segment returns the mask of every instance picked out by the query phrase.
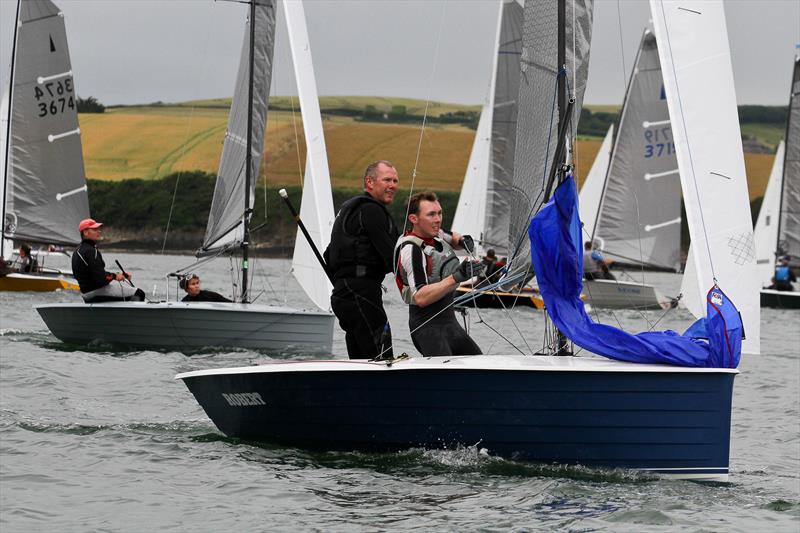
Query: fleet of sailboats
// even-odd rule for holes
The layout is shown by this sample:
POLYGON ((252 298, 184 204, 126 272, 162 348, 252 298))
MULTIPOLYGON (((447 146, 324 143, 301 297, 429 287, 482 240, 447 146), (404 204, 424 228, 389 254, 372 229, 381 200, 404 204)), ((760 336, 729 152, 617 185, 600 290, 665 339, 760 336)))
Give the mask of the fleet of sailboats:
MULTIPOLYGON (((329 450, 387 451, 415 447, 481 446, 496 455, 537 461, 645 470, 683 478, 724 480, 728 479, 732 396, 739 354, 760 351, 760 304, 770 305, 773 290, 759 290, 779 254, 791 254, 794 267, 800 258, 800 223, 795 206, 800 196, 800 65, 795 61, 786 142, 780 145, 755 234, 750 224, 747 187, 724 11, 720 0, 696 0, 688 10, 678 0, 649 0, 654 26, 643 34, 616 134, 609 130, 577 204, 570 156, 588 74, 593 16, 593 0, 558 0, 550 3, 498 0, 497 43, 492 79, 480 121, 453 228, 478 236, 479 252, 491 247, 510 258, 507 279, 525 281, 540 276, 542 303, 560 334, 548 354, 395 358, 387 361, 350 360, 280 361, 242 367, 204 370, 177 374, 218 428, 227 436, 329 450), (590 321, 578 296, 582 286, 597 305, 641 308, 665 303, 653 288, 616 302, 600 281, 580 284, 581 244, 598 241, 606 254, 622 262, 677 271, 680 267, 680 198, 684 201, 692 245, 682 282, 683 301, 698 320, 686 333, 648 332, 635 335, 590 321), (588 351, 585 357, 565 356, 567 339, 588 351), (558 293, 572 283, 576 294, 558 293)), ((252 0, 211 212, 199 257, 242 252, 241 289, 234 303, 138 302, 40 305, 36 309, 55 336, 66 342, 104 342, 139 347, 182 349, 221 346, 331 353, 334 318, 330 311, 330 282, 307 241, 298 233, 292 265, 295 277, 318 309, 310 310, 254 304, 249 298, 249 224, 267 119, 278 6, 284 10, 302 112, 307 153, 300 215, 320 249, 327 245, 334 216, 328 166, 303 3, 290 0, 252 0)), ((61 12, 48 0, 20 3, 11 96, 3 149, 3 254, 12 239, 64 245, 78 243, 77 221, 89 216, 72 77, 61 12)))
MULTIPOLYGON (((523 356, 415 357, 391 361, 293 361, 182 373, 175 377, 183 381, 219 429, 228 436, 326 449, 394 450, 416 446, 435 447, 478 444, 494 454, 541 461, 642 469, 688 478, 728 479, 731 402, 737 348, 722 341, 729 359, 723 369, 698 360, 700 368, 606 360, 593 357, 523 356)), ((680 126, 672 128, 693 240, 698 250, 693 281, 707 294, 709 310, 730 306, 718 287, 722 285, 742 312, 748 350, 758 349, 758 307, 750 280, 756 263, 744 250, 732 255, 727 245, 732 237, 752 246, 752 228, 730 218, 749 211, 724 13, 720 2, 709 0, 694 3, 691 12, 668 0, 651 0, 656 38, 671 45, 659 49, 670 115, 680 126), (719 194, 735 206, 726 214, 710 205, 719 194), (725 87, 712 106, 707 105, 706 86, 725 87), (723 127, 724 135, 708 135, 707 123, 723 127), (718 217, 710 228, 706 216, 718 217)), ((513 187, 522 194, 512 196, 510 246, 514 270, 531 271, 529 246, 520 241, 543 198, 549 197, 554 178, 569 184, 568 156, 564 149, 569 117, 577 115, 588 69, 592 14, 591 1, 560 1, 555 3, 527 2, 524 14, 513 187), (556 120, 550 122, 555 81, 560 85, 556 120), (547 149, 558 134, 556 153, 547 149)), ((709 334, 720 325, 717 316, 708 315, 709 334)), ((673 342, 677 334, 655 334, 673 342)), ((694 349, 703 345, 685 339, 694 349)), ((625 348, 637 351, 638 341, 625 348)))
MULTIPOLYGON (((321 265, 308 259, 307 243, 298 239, 294 261, 295 275, 319 309, 311 310, 250 303, 248 289, 248 267, 249 221, 253 207, 255 184, 267 121, 267 107, 272 71, 277 1, 262 0, 251 4, 219 172, 204 242, 198 255, 207 256, 242 251, 241 290, 234 303, 204 302, 141 302, 39 305, 36 309, 53 334, 63 341, 75 343, 104 342, 124 346, 191 350, 211 346, 229 346, 281 351, 296 350, 327 353, 331 350, 334 320, 329 301, 330 287, 321 265)), ((334 216, 326 154, 310 49, 302 3, 285 0, 281 3, 287 24, 302 112, 307 151, 302 210, 307 216, 306 222, 323 247, 327 244, 334 216)))
MULTIPOLYGON (((57 6, 48 0, 34 2, 18 2, 9 92, 3 96, 0 112, 2 119, 0 130, 0 166, 3 180, 0 189, 0 205, 2 209, 2 235, 0 239, 0 255, 5 262, 12 258, 14 240, 30 244, 75 246, 81 241, 78 229, 79 220, 90 217, 77 112, 77 97, 70 59, 63 14, 57 6)), ((77 283, 72 277, 55 270, 44 270, 27 273, 13 272, 0 277, 0 291, 51 291, 61 289, 78 289, 77 283)))

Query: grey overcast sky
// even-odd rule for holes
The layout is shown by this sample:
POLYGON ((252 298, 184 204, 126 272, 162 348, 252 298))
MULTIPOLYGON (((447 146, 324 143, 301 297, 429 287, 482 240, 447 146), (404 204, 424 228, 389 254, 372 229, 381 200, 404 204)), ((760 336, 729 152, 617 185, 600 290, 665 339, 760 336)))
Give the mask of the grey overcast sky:
MULTIPOLYGON (((305 0, 305 6, 319 95, 367 95, 400 96, 470 104, 480 104, 487 90, 498 4, 496 0, 305 0)), ((246 6, 239 3, 209 0, 56 0, 65 16, 77 91, 82 97, 94 96, 106 104, 129 104, 231 96, 243 34, 246 6)), ((800 0, 728 0, 725 5, 738 101, 742 104, 786 105, 788 98, 792 59, 800 39, 800 0)), ((619 104, 641 34, 649 18, 649 3, 645 0, 596 0, 587 104, 619 104)), ((7 89, 16 0, 0 0, 0 68, 3 90, 7 89)), ((290 73, 285 24, 280 17, 273 94, 295 94, 290 73)))

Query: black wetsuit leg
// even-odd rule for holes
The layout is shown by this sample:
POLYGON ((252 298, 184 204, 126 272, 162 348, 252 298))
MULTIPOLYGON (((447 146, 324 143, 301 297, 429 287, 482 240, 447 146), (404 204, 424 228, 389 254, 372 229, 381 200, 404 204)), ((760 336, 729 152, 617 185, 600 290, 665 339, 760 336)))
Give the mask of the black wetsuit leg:
MULTIPOLYGON (((384 336, 384 329, 388 321, 387 317, 383 308, 381 283, 368 278, 350 278, 337 280, 334 286, 331 298, 332 309, 339 321, 340 326, 346 333, 345 337, 349 359, 369 359, 374 358, 381 354, 382 350, 391 346, 391 340, 390 333, 384 336)), ((383 353, 383 357, 391 357, 393 352, 389 349, 383 353)))
POLYGON ((458 323, 454 314, 445 312, 441 315, 418 327, 410 323, 410 327, 413 332, 411 336, 414 344, 418 351, 424 356, 473 355, 479 355, 483 353, 478 346, 458 323))

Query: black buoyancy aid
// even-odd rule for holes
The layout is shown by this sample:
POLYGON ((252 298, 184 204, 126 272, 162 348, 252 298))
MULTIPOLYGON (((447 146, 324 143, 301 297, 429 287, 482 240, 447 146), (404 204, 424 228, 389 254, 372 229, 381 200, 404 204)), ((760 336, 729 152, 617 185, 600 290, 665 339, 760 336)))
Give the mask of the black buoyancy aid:
POLYGON ((386 216, 386 232, 391 233, 397 233, 393 219, 384 205, 365 193, 348 200, 341 206, 333 224, 330 243, 325 252, 325 258, 329 274, 335 279, 354 277, 370 277, 381 281, 386 273, 387 266, 385 259, 381 257, 371 242, 361 219, 351 222, 352 217, 359 215, 360 208, 365 204, 371 202, 381 207, 386 216), (354 232, 353 223, 358 224, 354 232))

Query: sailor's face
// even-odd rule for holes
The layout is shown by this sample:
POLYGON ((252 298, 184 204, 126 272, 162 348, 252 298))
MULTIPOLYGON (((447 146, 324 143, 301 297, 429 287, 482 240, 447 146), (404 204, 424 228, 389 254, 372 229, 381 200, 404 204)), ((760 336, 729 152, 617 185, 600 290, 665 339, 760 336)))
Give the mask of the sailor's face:
POLYGON ((101 226, 96 228, 89 228, 83 231, 84 236, 88 239, 94 241, 98 241, 102 239, 101 226))
POLYGON ((187 287, 187 293, 191 296, 197 296, 200 291, 200 282, 199 278, 193 278, 188 281, 187 287))
POLYGON ((432 238, 438 236, 441 227, 442 219, 442 209, 439 201, 432 201, 422 200, 419 205, 419 209, 417 215, 410 215, 408 219, 412 222, 414 233, 421 237, 428 238, 432 238))
POLYGON ((392 204, 399 182, 398 175, 396 169, 382 163, 376 168, 376 177, 367 177, 365 181, 366 190, 375 200, 386 205, 392 204))

